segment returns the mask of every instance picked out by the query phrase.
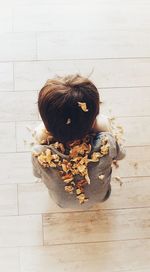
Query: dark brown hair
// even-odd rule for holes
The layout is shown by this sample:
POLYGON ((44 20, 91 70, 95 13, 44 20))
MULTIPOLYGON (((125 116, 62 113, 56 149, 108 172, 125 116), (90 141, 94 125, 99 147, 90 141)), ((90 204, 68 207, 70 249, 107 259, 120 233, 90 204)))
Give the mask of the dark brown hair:
POLYGON ((93 83, 87 78, 85 78, 79 75, 75 75, 71 76, 63 77, 58 77, 54 79, 48 80, 44 86, 39 93, 38 100, 38 108, 42 119, 46 128, 53 136, 57 141, 64 143, 75 140, 80 139, 86 136, 91 129, 94 121, 99 112, 99 94, 97 89, 93 83), (78 102, 82 102, 86 104, 88 111, 84 112, 78 104, 78 102))

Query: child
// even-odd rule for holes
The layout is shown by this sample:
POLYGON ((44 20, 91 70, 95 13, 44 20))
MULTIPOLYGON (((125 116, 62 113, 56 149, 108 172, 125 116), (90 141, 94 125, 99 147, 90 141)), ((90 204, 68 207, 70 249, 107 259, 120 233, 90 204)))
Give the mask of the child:
POLYGON ((46 85, 40 91, 38 99, 38 108, 43 122, 35 131, 35 138, 38 144, 33 147, 32 154, 33 173, 36 177, 40 177, 47 187, 52 198, 60 207, 67 208, 88 209, 97 203, 105 201, 110 195, 111 191, 111 187, 110 183, 111 179, 112 167, 111 167, 113 160, 121 160, 125 155, 124 151, 121 145, 117 142, 115 137, 109 131, 111 127, 107 118, 99 115, 100 100, 98 90, 90 80, 79 75, 74 76, 60 77, 47 81, 46 85))

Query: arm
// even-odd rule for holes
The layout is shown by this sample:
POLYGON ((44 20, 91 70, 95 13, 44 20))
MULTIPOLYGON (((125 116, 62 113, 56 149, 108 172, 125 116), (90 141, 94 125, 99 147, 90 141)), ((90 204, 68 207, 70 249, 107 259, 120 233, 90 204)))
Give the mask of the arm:
POLYGON ((94 124, 93 129, 95 132, 110 132, 111 128, 111 126, 110 121, 108 117, 104 115, 98 115, 96 119, 94 124))
POLYGON ((46 144, 48 139, 49 141, 52 137, 52 136, 46 129, 42 121, 41 124, 39 124, 34 130, 34 134, 33 132, 35 141, 36 144, 46 144))
POLYGON ((31 153, 32 151, 31 155, 32 154, 31 160, 32 164, 33 175, 38 178, 41 178, 41 171, 40 166, 37 159, 37 155, 41 153, 41 152, 45 150, 45 147, 41 145, 34 145, 32 148, 31 153))
POLYGON ((115 159, 116 160, 121 160, 125 157, 126 153, 124 148, 120 143, 119 145, 117 141, 116 140, 116 145, 117 155, 115 159))
POLYGON ((104 115, 98 115, 98 116, 95 121, 93 128, 95 132, 110 132, 110 133, 108 134, 112 136, 109 136, 112 146, 116 147, 115 148, 115 152, 112 152, 115 154, 111 157, 115 160, 122 160, 125 156, 126 153, 124 148, 122 144, 118 143, 115 138, 111 133, 112 133, 111 123, 110 118, 104 115))
POLYGON ((109 149, 109 154, 113 161, 114 160, 122 160, 125 156, 126 155, 125 150, 122 144, 119 144, 116 139, 115 136, 114 137, 111 133, 107 133, 107 135, 109 143, 110 148, 109 149))
POLYGON ((109 132, 101 132, 99 133, 98 133, 96 138, 94 142, 93 151, 98 152, 102 144, 101 143, 103 142, 101 142, 104 137, 106 137, 108 139, 109 149, 109 156, 110 156, 112 160, 120 160, 124 158, 125 156, 125 150, 123 146, 117 142, 115 137, 109 132))
POLYGON ((44 139, 45 134, 45 130, 46 130, 44 125, 42 121, 34 130, 34 138, 37 144, 40 144, 44 139))
POLYGON ((36 162, 36 158, 32 155, 32 167, 33 175, 38 178, 41 178, 41 174, 40 169, 37 168, 36 162))

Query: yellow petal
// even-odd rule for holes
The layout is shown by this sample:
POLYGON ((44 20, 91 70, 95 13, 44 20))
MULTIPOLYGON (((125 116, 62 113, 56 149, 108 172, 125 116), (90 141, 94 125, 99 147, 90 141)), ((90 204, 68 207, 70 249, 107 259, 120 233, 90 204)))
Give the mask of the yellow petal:
POLYGON ((99 178, 101 180, 105 179, 104 178, 104 175, 100 175, 99 178))
POLYGON ((87 106, 85 102, 78 102, 79 107, 81 107, 81 109, 85 112, 87 112, 88 111, 87 106))

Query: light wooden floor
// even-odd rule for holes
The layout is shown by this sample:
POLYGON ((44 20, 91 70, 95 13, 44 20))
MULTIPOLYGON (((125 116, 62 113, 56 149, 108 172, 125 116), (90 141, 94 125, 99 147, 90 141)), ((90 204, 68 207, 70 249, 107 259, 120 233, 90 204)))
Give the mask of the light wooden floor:
POLYGON ((23 0, 0 0, 0 164, 1 168, 0 187, 0 271, 5 272, 101 272, 150 272, 150 126, 150 1, 146 0, 23 0), (116 116, 125 129, 127 155, 125 160, 120 163, 120 168, 113 175, 121 175, 123 183, 122 187, 116 182, 112 181, 112 197, 105 203, 95 207, 91 210, 84 212, 65 210, 60 209, 50 200, 45 186, 36 179, 32 174, 30 159, 30 146, 31 136, 27 127, 35 127, 40 121, 37 110, 37 93, 47 78, 59 74, 77 73, 85 75, 92 73, 91 77, 99 88, 103 104, 101 113, 116 116))

